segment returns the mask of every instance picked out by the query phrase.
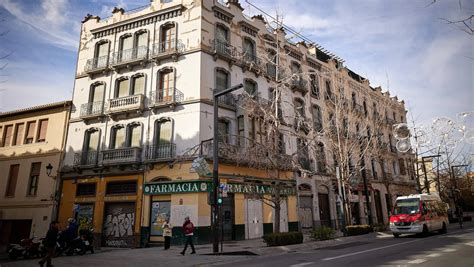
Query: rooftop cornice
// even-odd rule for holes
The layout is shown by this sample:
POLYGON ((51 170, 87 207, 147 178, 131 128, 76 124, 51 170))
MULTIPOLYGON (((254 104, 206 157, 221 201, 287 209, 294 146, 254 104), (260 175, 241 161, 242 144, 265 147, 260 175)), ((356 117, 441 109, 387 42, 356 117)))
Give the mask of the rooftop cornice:
POLYGON ((4 118, 9 116, 13 116, 28 113, 52 109, 60 107, 68 107, 72 105, 72 101, 68 100, 64 101, 47 104, 30 107, 11 111, 0 113, 0 118, 4 118))

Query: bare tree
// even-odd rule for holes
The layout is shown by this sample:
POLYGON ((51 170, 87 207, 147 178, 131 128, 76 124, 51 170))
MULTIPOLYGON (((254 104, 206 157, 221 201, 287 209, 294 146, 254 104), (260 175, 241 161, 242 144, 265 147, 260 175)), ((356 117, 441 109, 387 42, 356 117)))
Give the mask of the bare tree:
MULTIPOLYGON (((456 27, 460 30, 470 35, 474 35, 474 26, 472 25, 473 17, 474 19, 474 14, 472 14, 472 8, 467 8, 463 6, 462 0, 458 0, 458 4, 459 8, 460 11, 466 13, 466 15, 462 17, 454 19, 442 18, 439 19, 443 21, 450 25, 454 25, 456 27)), ((431 1, 427 6, 427 7, 435 4, 439 1, 437 0, 431 0, 431 1)))

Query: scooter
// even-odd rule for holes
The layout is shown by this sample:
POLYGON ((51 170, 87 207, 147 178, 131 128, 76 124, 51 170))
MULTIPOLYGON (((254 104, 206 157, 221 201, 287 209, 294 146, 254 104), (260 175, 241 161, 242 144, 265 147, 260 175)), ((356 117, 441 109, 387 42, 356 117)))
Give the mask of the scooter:
POLYGON ((59 233, 57 242, 56 247, 56 252, 55 257, 60 256, 63 254, 65 254, 69 256, 73 255, 75 253, 79 255, 84 255, 85 253, 85 248, 83 240, 79 237, 77 237, 71 240, 66 240, 66 239, 62 233, 59 233))
POLYGON ((10 244, 9 247, 8 252, 10 259, 14 260, 19 258, 22 257, 26 259, 29 258, 35 257, 39 257, 45 254, 44 252, 45 252, 43 245, 41 244, 41 240, 37 241, 35 237, 31 238, 26 238, 21 240, 19 244, 10 244))

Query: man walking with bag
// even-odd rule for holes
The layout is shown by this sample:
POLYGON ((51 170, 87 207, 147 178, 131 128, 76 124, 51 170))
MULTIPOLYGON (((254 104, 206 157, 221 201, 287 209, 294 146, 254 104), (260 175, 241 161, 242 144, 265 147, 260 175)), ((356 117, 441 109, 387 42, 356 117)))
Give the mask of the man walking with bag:
POLYGON ((45 238, 43 239, 43 243, 46 249, 47 253, 45 257, 39 261, 39 265, 42 267, 46 261, 47 267, 52 267, 51 260, 54 254, 54 253, 56 246, 57 238, 59 231, 59 222, 57 221, 52 221, 50 224, 50 228, 47 233, 45 238))
POLYGON ((193 243, 194 227, 193 223, 191 222, 189 217, 186 217, 183 226, 183 231, 186 238, 186 241, 185 246, 182 252, 180 253, 183 255, 185 254, 188 244, 190 245, 192 250, 191 254, 195 254, 196 253, 195 250, 193 243))

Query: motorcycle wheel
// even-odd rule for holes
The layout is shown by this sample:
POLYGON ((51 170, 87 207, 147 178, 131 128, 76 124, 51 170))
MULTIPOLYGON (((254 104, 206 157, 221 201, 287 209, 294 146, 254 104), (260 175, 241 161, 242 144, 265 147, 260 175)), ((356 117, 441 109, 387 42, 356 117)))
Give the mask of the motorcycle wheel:
POLYGON ((19 256, 15 253, 9 253, 9 258, 12 260, 16 260, 18 257, 19 256))

